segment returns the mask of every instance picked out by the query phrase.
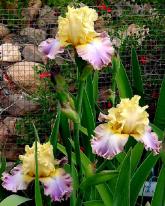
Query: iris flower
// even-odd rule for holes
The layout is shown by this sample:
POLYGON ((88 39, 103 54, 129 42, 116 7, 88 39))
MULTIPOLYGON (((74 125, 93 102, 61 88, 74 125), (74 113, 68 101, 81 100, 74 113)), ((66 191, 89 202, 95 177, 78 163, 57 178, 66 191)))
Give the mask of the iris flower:
POLYGON ((100 113, 99 117, 99 121, 103 121, 106 123, 101 124, 95 128, 94 133, 95 133, 91 141, 93 153, 97 154, 97 155, 107 159, 112 159, 114 156, 123 151, 124 147, 128 140, 129 136, 131 136, 139 142, 143 143, 146 150, 151 150, 154 154, 158 154, 160 150, 161 145, 161 141, 158 141, 157 133, 151 132, 151 128, 149 125, 148 113, 145 111, 148 106, 143 107, 139 106, 139 102, 140 96, 136 95, 130 99, 125 98, 121 100, 120 104, 118 104, 116 108, 112 108, 108 110, 108 115, 103 115, 105 114, 100 113))
MULTIPOLYGON (((39 180, 44 186, 44 194, 51 197, 52 201, 60 201, 69 197, 72 190, 72 181, 70 175, 65 172, 64 169, 58 167, 58 162, 54 159, 53 152, 53 148, 52 146, 49 142, 44 144, 37 143, 38 161, 38 172, 39 180)), ((10 173, 8 173, 4 172, 2 176, 2 186, 6 189, 13 192, 17 192, 19 190, 26 190, 30 182, 32 182, 35 178, 35 171, 36 173, 35 166, 35 145, 34 143, 32 147, 29 147, 27 144, 25 148, 25 153, 24 155, 20 155, 19 158, 22 162, 22 164, 20 164, 13 168, 10 173)))
POLYGON ((46 55, 50 59, 54 59, 58 53, 64 53, 64 47, 71 45, 76 49, 78 55, 84 60, 88 61, 94 68, 94 69, 99 70, 103 67, 108 65, 111 61, 112 56, 114 52, 109 36, 105 32, 101 33, 97 33, 94 29, 94 22, 98 19, 98 15, 95 10, 85 6, 84 7, 78 8, 68 7, 68 11, 65 17, 59 17, 58 22, 58 30, 55 39, 50 38, 42 42, 39 46, 39 51, 46 55))

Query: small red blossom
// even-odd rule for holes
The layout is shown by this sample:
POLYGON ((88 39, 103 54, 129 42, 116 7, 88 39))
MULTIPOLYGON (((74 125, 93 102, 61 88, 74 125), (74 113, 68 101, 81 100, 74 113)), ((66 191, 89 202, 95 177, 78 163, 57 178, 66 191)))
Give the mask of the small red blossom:
MULTIPOLYGON (((99 10, 105 11, 109 13, 113 11, 112 10, 110 7, 108 7, 104 4, 97 6, 99 10)), ((100 12, 99 11, 99 13, 100 13, 100 12)))
POLYGON ((5 81, 9 81, 10 80, 9 76, 5 73, 4 72, 3 77, 5 81))
POLYGON ((39 75, 40 79, 42 79, 47 78, 51 76, 51 73, 49 72, 43 72, 39 75))
POLYGON ((144 56, 140 56, 140 60, 139 58, 140 63, 144 65, 148 62, 148 58, 147 57, 143 55, 144 56))
POLYGON ((3 75, 3 79, 8 85, 10 89, 14 89, 15 87, 15 85, 11 78, 6 74, 8 73, 4 73, 3 75))
POLYGON ((101 4, 103 5, 98 6, 98 9, 106 11, 107 9, 106 5, 105 4, 101 4))
POLYGON ((108 108, 111 108, 112 106, 111 102, 108 102, 107 105, 108 108))
POLYGON ((106 11, 109 13, 113 11, 112 10, 109 6, 106 11))

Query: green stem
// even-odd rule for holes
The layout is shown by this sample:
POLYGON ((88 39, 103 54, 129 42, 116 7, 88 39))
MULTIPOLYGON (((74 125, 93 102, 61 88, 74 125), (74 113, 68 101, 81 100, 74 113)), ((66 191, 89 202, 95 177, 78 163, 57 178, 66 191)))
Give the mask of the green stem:
POLYGON ((112 206, 113 204, 113 198, 111 194, 107 185, 108 184, 98 184, 100 185, 96 185, 97 190, 99 193, 102 199, 102 201, 103 201, 105 206, 112 206))
POLYGON ((116 66, 117 68, 116 62, 117 61, 113 60, 112 67, 112 81, 111 79, 112 82, 111 89, 112 87, 111 92, 112 92, 111 97, 112 105, 114 106, 115 105, 116 91, 116 71, 117 73, 116 66))
MULTIPOLYGON (((85 80, 79 80, 79 84, 78 93, 76 104, 77 104, 76 107, 77 113, 78 113, 80 118, 80 122, 79 123, 75 123, 74 126, 74 142, 75 148, 76 162, 78 174, 78 178, 79 186, 82 180, 82 167, 81 163, 80 148, 79 136, 81 121, 81 112, 82 102, 84 90, 85 84, 85 80)), ((79 188, 77 192, 78 196, 76 202, 76 204, 74 205, 78 206, 82 205, 82 202, 83 196, 80 191, 79 188)))
POLYGON ((53 128, 52 132, 50 136, 50 140, 49 138, 51 145, 52 143, 54 155, 56 154, 57 146, 58 139, 59 129, 60 120, 61 110, 59 102, 57 105, 57 111, 56 118, 53 128))
POLYGON ((98 172, 102 171, 105 167, 108 161, 109 160, 104 160, 102 164, 97 168, 96 172, 98 172))
POLYGON ((37 138, 35 138, 35 167, 36 165, 35 174, 36 172, 35 179, 35 202, 36 206, 40 206, 44 205, 42 203, 42 198, 41 194, 39 181, 38 168, 38 157, 37 142, 37 138))
MULTIPOLYGON (((79 123, 75 123, 74 126, 74 141, 75 147, 76 161, 78 173, 79 184, 81 182, 82 176, 81 160, 80 155, 80 150, 79 135, 80 125, 80 121, 79 123)), ((78 114, 79 114, 81 120, 81 112, 82 100, 84 91, 85 81, 81 80, 79 82, 79 87, 78 92, 76 109, 78 114)))

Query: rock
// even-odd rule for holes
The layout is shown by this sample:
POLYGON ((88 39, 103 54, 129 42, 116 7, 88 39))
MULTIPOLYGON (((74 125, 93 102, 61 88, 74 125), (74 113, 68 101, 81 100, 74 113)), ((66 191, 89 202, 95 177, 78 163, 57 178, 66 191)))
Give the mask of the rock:
POLYGON ((47 31, 48 35, 52 38, 56 38, 55 37, 58 31, 58 29, 59 28, 55 27, 50 29, 47 31))
POLYGON ((153 9, 151 4, 149 3, 145 3, 143 6, 143 10, 142 8, 143 11, 148 13, 151 14, 152 14, 152 13, 154 9, 153 9))
POLYGON ((132 5, 132 8, 133 12, 137 14, 141 12, 142 8, 141 6, 136 3, 137 4, 132 5))
POLYGON ((22 17, 23 16, 27 19, 32 20, 37 16, 40 9, 42 5, 42 4, 41 0, 30 0, 28 4, 28 8, 23 9, 22 13, 22 17))
POLYGON ((46 27, 47 29, 48 25, 52 25, 57 26, 57 11, 46 5, 39 11, 39 17, 37 21, 37 24, 39 28, 44 28, 46 27))
POLYGON ((16 34, 12 33, 11 33, 7 35, 3 38, 3 42, 5 43, 9 43, 14 44, 17 42, 15 42, 16 34))
POLYGON ((46 32, 41 29, 37 29, 29 27, 25 27, 27 28, 22 29, 20 33, 21 36, 27 36, 27 37, 30 42, 34 42, 33 43, 38 45, 40 42, 46 39, 46 32))
POLYGON ((126 32, 126 36, 134 36, 132 35, 138 36, 139 35, 140 27, 138 25, 134 24, 130 24, 128 27, 127 31, 126 32))
POLYGON ((116 47, 117 48, 119 48, 121 46, 121 42, 122 43, 120 39, 116 37, 115 36, 112 40, 112 45, 116 47))
POLYGON ((105 26, 105 21, 103 17, 99 17, 97 21, 95 23, 95 29, 96 31, 102 33, 100 32, 107 31, 106 24, 105 26))
MULTIPOLYGON (((23 153, 24 152, 24 148, 19 146, 18 148, 18 145, 15 143, 8 143, 7 141, 6 146, 3 152, 3 153, 5 157, 8 161, 13 161, 18 160, 19 155, 23 153)), ((17 138, 16 137, 12 137, 16 140, 14 141, 17 141, 17 138)))
POLYGON ((4 141, 4 139, 5 141, 8 135, 8 128, 2 123, 4 122, 0 122, 0 142, 4 141))
POLYGON ((6 43, 1 45, 0 46, 0 61, 7 62, 14 62, 21 61, 21 52, 19 50, 19 46, 11 44, 12 43, 6 43))
POLYGON ((0 38, 2 38, 9 34, 9 30, 4 24, 0 24, 0 38))
POLYGON ((17 119, 19 118, 13 117, 6 117, 3 121, 5 125, 8 129, 10 137, 11 136, 16 135, 16 127, 17 119))
POLYGON ((1 120, 0 125, 0 142, 3 141, 4 141, 9 137, 16 134, 15 126, 16 124, 17 118, 15 117, 7 117, 3 120, 1 120))
POLYGON ((15 33, 11 33, 9 34, 2 39, 3 43, 11 43, 15 45, 18 45, 22 48, 24 45, 29 44, 33 44, 34 40, 31 39, 31 40, 27 37, 29 36, 21 36, 21 37, 20 39, 20 35, 15 33))
POLYGON ((34 70, 34 67, 41 65, 38 63, 25 61, 23 62, 18 62, 14 64, 9 67, 7 73, 8 75, 12 80, 14 82, 20 87, 25 89, 26 90, 30 92, 35 90, 39 82, 37 78, 37 76, 34 70))
MULTIPOLYGON (((8 112, 10 115, 18 117, 18 116, 22 116, 31 112, 34 112, 38 110, 39 108, 39 104, 35 102, 31 101, 33 100, 28 100, 28 99, 25 95, 19 94, 15 94, 13 95, 5 96, 1 97, 1 103, 0 101, 1 107, 3 107, 4 108, 6 112, 8 112)), ((11 125, 7 125, 9 126, 7 127, 11 129, 11 125)), ((8 124, 6 123, 5 123, 6 125, 8 124)), ((13 122, 12 125, 14 124, 13 122)))
POLYGON ((38 47, 32 44, 28 44, 30 45, 26 45, 23 50, 22 52, 23 56, 24 57, 26 61, 39 62, 43 62, 43 58, 44 58, 42 54, 40 54, 42 53, 38 51, 38 47))

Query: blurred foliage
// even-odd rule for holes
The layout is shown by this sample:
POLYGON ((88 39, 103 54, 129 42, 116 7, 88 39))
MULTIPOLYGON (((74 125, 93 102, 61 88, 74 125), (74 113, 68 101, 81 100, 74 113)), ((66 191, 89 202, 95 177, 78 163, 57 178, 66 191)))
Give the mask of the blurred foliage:
MULTIPOLYGON (((54 6, 61 7, 65 7, 69 4, 80 4, 80 3, 89 5, 94 6, 101 4, 104 2, 107 4, 113 4, 121 2, 120 0, 114 0, 110 1, 106 0, 105 1, 97 0, 92 0, 94 1, 88 0, 42 0, 42 4, 44 5, 48 5, 54 7, 54 6)), ((0 3, 0 9, 15 9, 28 7, 30 0, 1 0, 0 3)), ((165 0, 137 0, 133 1, 129 1, 132 2, 130 3, 137 4, 135 3, 140 4, 148 3, 153 4, 159 4, 157 5, 159 8, 160 4, 165 4, 165 0)), ((124 1, 121 3, 125 2, 127 1, 124 1)))
POLYGON ((28 6, 28 0, 22 0, 24 1, 18 0, 1 0, 0 3, 0 8, 3 9, 21 9, 28 6))

